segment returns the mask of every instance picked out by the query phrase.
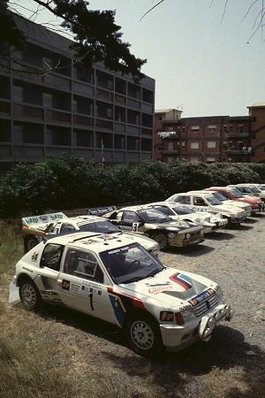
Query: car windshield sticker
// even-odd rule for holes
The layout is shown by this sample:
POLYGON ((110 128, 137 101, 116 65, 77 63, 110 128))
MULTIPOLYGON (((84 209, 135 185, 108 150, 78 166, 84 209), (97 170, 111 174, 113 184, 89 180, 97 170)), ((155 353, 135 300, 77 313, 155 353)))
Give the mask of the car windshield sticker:
POLYGON ((177 273, 169 277, 170 280, 176 283, 182 287, 185 289, 183 290, 189 290, 192 286, 193 285, 189 282, 189 278, 187 276, 180 273, 177 273))

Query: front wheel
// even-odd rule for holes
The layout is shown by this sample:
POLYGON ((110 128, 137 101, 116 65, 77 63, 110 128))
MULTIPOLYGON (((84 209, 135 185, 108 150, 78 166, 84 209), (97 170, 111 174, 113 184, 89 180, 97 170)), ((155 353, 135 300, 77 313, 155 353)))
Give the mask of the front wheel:
POLYGON ((21 283, 19 287, 19 293, 22 304, 23 305, 25 309, 34 311, 40 308, 41 304, 42 304, 42 300, 39 292, 33 281, 30 280, 30 279, 26 279, 21 282, 21 283))
POLYGON ((166 249, 168 245, 167 237, 165 233, 161 232, 157 232, 153 234, 152 233, 151 238, 158 242, 160 250, 166 249))
POLYGON ((125 330, 127 339, 130 347, 137 353, 144 356, 150 356, 159 354, 163 351, 163 347, 160 330, 158 325, 156 321, 151 317, 147 315, 138 314, 129 318, 125 326, 125 330))

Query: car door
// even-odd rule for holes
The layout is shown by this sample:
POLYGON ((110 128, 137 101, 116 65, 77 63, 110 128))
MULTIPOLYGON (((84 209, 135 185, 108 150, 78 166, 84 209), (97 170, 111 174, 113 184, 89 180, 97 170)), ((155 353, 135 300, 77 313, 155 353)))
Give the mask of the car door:
POLYGON ((194 195, 192 198, 193 204, 193 209, 195 209, 197 211, 207 211, 209 208, 209 206, 207 202, 204 197, 194 195))
POLYGON ((59 297, 57 280, 60 272, 60 268, 64 249, 63 245, 52 243, 47 243, 44 248, 40 260, 40 265, 41 271, 39 275, 34 280, 44 300, 53 301, 60 301, 59 297))
POLYGON ((91 315, 105 320, 109 322, 118 324, 113 310, 108 290, 111 285, 110 279, 103 270, 99 260, 92 251, 85 251, 74 248, 68 248, 62 270, 58 278, 58 290, 63 303, 67 306, 91 315))

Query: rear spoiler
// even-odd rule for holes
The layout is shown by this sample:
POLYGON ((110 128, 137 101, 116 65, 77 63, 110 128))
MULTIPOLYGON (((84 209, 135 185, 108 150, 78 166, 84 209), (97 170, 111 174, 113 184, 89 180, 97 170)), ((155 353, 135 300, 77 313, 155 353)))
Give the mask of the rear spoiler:
POLYGON ((53 223, 59 220, 65 218, 69 218, 62 212, 56 212, 58 213, 53 213, 41 215, 25 217, 22 218, 22 225, 26 227, 36 227, 34 228, 42 227, 42 228, 51 223, 53 223))
POLYGON ((117 207, 115 206, 105 206, 107 207, 90 208, 87 209, 86 212, 89 215, 95 215, 100 216, 113 211, 117 209, 117 207))

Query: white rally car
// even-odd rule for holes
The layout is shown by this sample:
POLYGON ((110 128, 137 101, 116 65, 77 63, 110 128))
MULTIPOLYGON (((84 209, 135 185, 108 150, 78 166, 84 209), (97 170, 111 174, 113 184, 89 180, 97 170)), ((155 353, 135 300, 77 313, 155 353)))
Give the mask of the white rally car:
POLYGON ((98 216, 94 215, 81 215, 73 217, 67 217, 64 213, 61 212, 57 213, 53 213, 44 215, 34 216, 22 218, 22 233, 24 240, 24 252, 27 252, 45 238, 51 238, 57 235, 83 231, 108 234, 118 233, 127 235, 133 242, 137 242, 143 245, 153 256, 157 257, 159 254, 159 244, 154 240, 146 236, 140 236, 137 234, 130 231, 123 232, 109 221, 98 216))
POLYGON ((179 205, 174 202, 165 202, 161 201, 148 204, 152 207, 156 208, 164 214, 170 217, 174 220, 182 220, 192 222, 202 226, 204 234, 206 234, 218 229, 223 228, 227 225, 228 221, 221 214, 217 213, 212 213, 205 211, 206 212, 201 211, 197 211, 184 205, 179 205))
POLYGON ((192 191, 185 193, 178 193, 173 195, 166 200, 166 202, 174 202, 179 204, 183 204, 186 206, 198 211, 205 211, 222 214, 223 217, 227 219, 229 224, 238 224, 244 221, 248 216, 248 212, 238 208, 232 205, 225 205, 217 199, 214 196, 211 192, 203 191, 192 191))
POLYGON ((232 311, 229 305, 225 304, 220 287, 214 282, 204 277, 195 274, 164 266, 139 244, 120 234, 104 235, 83 232, 61 236, 40 243, 27 253, 18 261, 12 286, 17 285, 23 306, 29 310, 36 310, 46 302, 65 306, 104 320, 118 326, 125 331, 130 347, 141 355, 153 354, 165 348, 169 350, 177 350, 200 339, 208 342, 216 325, 222 320, 231 320, 232 311))

